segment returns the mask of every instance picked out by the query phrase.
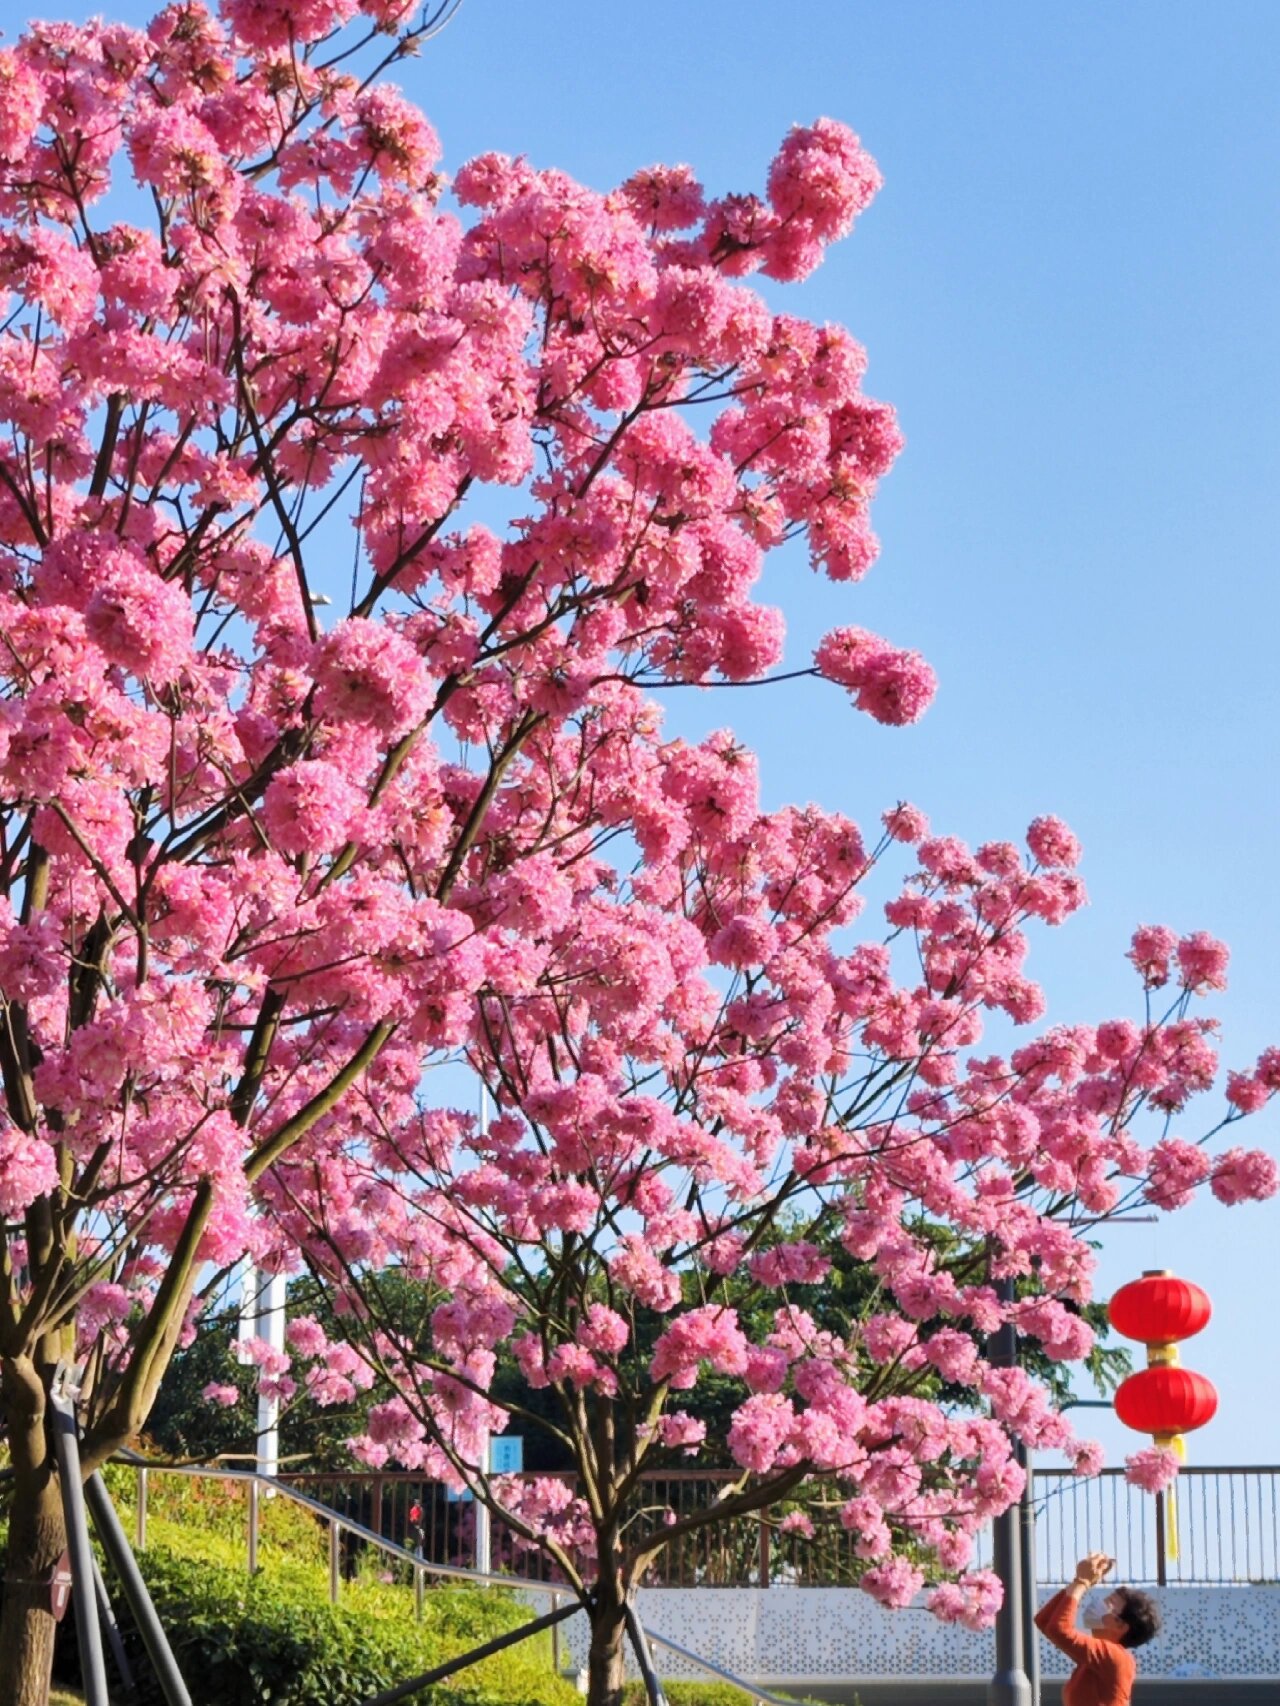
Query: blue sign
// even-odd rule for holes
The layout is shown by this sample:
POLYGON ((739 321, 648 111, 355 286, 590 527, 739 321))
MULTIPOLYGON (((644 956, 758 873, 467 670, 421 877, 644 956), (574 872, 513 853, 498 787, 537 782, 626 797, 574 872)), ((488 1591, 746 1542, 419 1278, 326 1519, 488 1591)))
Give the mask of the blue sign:
POLYGON ((504 1475, 521 1473, 523 1469, 523 1437, 504 1435, 492 1438, 490 1442, 490 1473, 504 1475))
MULTIPOLYGON (((489 1445, 489 1473, 496 1475, 519 1474, 523 1469, 523 1436, 504 1435, 491 1438, 489 1445)), ((459 1491, 447 1490, 447 1502, 467 1502, 473 1498, 471 1491, 465 1488, 459 1491)))

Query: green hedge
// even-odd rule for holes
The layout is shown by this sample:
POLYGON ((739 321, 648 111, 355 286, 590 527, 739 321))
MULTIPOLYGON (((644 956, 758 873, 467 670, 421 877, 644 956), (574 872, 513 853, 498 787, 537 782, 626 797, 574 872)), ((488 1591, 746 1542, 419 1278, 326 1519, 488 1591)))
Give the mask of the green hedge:
MULTIPOLYGON (((426 1592, 423 1622, 415 1621, 412 1588, 382 1580, 372 1553, 355 1579, 342 1582, 339 1607, 329 1605, 324 1530, 309 1514, 282 1498, 261 1500, 260 1572, 253 1578, 246 1572, 244 1488, 154 1475, 149 1490, 149 1544, 138 1560, 197 1706, 356 1706, 371 1694, 455 1657, 538 1614, 508 1591, 433 1587, 426 1592)), ((574 1686, 553 1674, 551 1637, 544 1633, 459 1673, 420 1698, 431 1706, 582 1706, 574 1686)), ((665 1689, 672 1706, 751 1706, 750 1696, 719 1683, 672 1683, 665 1689)), ((119 1596, 113 1593, 140 1688, 140 1706, 163 1706, 149 1664, 119 1596)), ((127 1530, 132 1531, 133 1474, 112 1468, 107 1479, 127 1530)), ((76 1682, 73 1618, 61 1625, 57 1675, 76 1682)), ((643 1688, 629 1684, 626 1706, 644 1706, 643 1688)))
MULTIPOLYGON (((371 1694, 440 1663, 530 1618, 528 1609, 507 1595, 473 1590, 434 1590, 427 1595, 425 1620, 418 1625, 398 1594, 357 1583, 344 1586, 344 1603, 335 1608, 311 1585, 266 1571, 251 1578, 235 1567, 182 1556, 166 1547, 149 1546, 140 1563, 183 1674, 201 1706, 355 1706, 371 1694)), ((432 1706, 579 1706, 574 1689, 552 1674, 549 1652, 539 1637, 467 1669, 431 1691, 432 1706)), ((150 1674, 135 1635, 130 1632, 129 1645, 137 1650, 139 1676, 150 1674)), ((147 1706, 161 1697, 150 1685, 142 1693, 147 1706)))

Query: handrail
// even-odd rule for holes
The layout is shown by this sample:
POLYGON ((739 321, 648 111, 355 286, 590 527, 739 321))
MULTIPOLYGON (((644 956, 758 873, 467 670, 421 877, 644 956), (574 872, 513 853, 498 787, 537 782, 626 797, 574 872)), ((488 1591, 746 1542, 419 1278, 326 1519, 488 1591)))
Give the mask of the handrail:
POLYGON ((576 1592, 568 1583, 546 1583, 438 1563, 422 1557, 271 1475, 255 1470, 227 1470, 197 1465, 169 1465, 130 1452, 118 1454, 115 1460, 131 1468, 180 1475, 209 1477, 247 1485, 256 1484, 271 1488, 331 1524, 425 1573, 482 1585, 542 1592, 566 1596, 576 1592))
POLYGON ((680 1644, 655 1632, 646 1625, 645 1632, 649 1640, 673 1652, 707 1672, 732 1684, 751 1696, 757 1702, 767 1703, 767 1706, 796 1706, 796 1702, 763 1690, 757 1685, 746 1681, 727 1669, 694 1653, 680 1644))

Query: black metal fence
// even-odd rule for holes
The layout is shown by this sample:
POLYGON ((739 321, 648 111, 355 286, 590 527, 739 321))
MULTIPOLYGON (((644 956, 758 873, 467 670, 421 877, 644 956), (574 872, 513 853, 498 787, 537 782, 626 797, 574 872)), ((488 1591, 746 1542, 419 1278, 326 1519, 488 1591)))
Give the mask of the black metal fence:
MULTIPOLYGON (((1175 1485, 1171 1510, 1166 1504, 1166 1538, 1175 1537, 1176 1555, 1166 1556, 1164 1576, 1171 1585, 1280 1583, 1280 1466, 1184 1468, 1175 1485)), ((786 1506, 678 1536, 659 1552, 647 1578, 654 1586, 830 1586, 855 1583, 866 1565, 854 1555, 854 1539, 833 1520, 840 1501, 833 1490, 831 1516, 810 1537, 787 1524, 786 1506)), ((1101 1550, 1116 1558, 1118 1579, 1151 1584, 1159 1577, 1155 1501, 1111 1469, 1087 1481, 1055 1469, 1035 1472, 1037 1580, 1050 1585, 1069 1581, 1079 1556, 1101 1550)), ((287 1474, 281 1478, 338 1512, 434 1562, 471 1566, 475 1557, 474 1505, 451 1497, 441 1485, 407 1473, 287 1474)), ((646 1476, 630 1535, 657 1538, 665 1527, 712 1502, 728 1477, 679 1471, 646 1476)), ((490 1541, 493 1568, 525 1580, 554 1581, 555 1569, 545 1555, 495 1520, 490 1541)), ((978 1562, 989 1563, 989 1539, 979 1542, 978 1562)))

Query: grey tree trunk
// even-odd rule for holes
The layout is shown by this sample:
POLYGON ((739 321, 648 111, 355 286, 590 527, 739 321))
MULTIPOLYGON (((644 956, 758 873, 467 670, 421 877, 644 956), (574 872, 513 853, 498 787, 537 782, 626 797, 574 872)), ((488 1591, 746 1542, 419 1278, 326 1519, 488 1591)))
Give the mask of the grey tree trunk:
POLYGON ((13 1472, 5 1569, 4 1613, 0 1614, 0 1706, 47 1706, 56 1626, 49 1608, 47 1579, 66 1547, 66 1529, 54 1460, 45 1431, 44 1387, 36 1367, 25 1359, 6 1360, 0 1378, 0 1393, 8 1426, 13 1472))
POLYGON ((587 1706, 622 1706, 625 1671, 625 1602, 611 1595, 606 1599, 603 1594, 593 1610, 587 1672, 587 1706))

